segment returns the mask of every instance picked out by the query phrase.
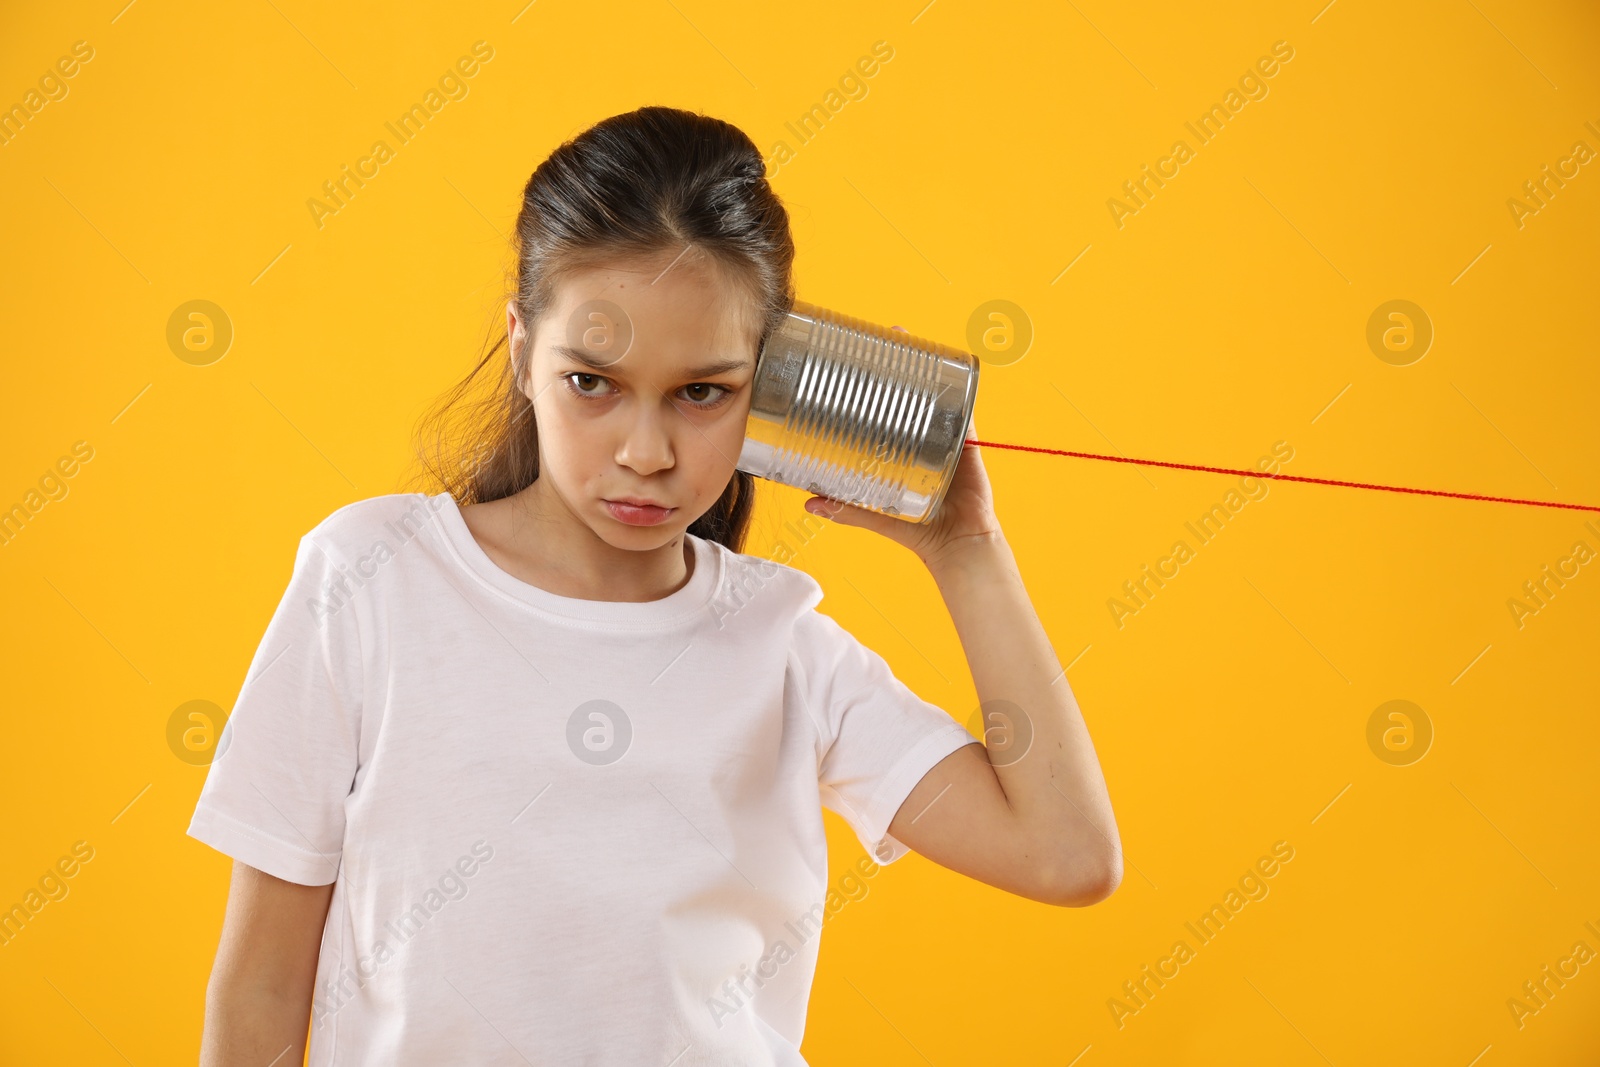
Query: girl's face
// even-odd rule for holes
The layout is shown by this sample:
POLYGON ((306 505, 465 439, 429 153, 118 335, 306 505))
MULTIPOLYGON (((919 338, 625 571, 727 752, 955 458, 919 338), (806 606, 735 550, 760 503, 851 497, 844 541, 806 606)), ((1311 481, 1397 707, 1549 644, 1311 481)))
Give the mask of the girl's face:
POLYGON ((529 335, 514 301, 507 310, 513 350, 532 344, 524 391, 533 402, 539 443, 540 482, 603 541, 622 550, 650 550, 678 542, 685 530, 717 501, 733 475, 745 435, 759 337, 755 309, 746 292, 691 249, 684 254, 618 261, 572 274, 559 284, 556 302, 529 335))

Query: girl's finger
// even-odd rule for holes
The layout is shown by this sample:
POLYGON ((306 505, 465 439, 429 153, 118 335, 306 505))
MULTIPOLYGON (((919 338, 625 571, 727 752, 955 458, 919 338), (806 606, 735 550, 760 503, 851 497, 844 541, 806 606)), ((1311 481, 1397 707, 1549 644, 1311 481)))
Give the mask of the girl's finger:
POLYGON ((813 496, 804 503, 808 512, 819 515, 839 524, 863 528, 883 535, 903 544, 907 525, 903 520, 820 496, 813 496))

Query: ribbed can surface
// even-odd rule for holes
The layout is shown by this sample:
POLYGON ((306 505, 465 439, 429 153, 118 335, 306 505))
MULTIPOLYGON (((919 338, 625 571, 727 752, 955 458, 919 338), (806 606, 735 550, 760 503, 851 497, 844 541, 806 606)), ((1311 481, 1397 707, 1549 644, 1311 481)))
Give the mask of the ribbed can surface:
POLYGON ((798 301, 784 323, 763 345, 753 385, 750 417, 737 468, 754 475, 913 522, 926 522, 933 517, 954 475, 976 398, 979 361, 976 355, 798 301))

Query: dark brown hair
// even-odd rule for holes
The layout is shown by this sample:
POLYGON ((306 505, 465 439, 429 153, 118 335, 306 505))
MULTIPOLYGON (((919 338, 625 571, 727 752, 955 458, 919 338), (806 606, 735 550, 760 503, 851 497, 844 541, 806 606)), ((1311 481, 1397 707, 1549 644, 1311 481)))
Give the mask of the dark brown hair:
MULTIPOLYGON (((763 157, 748 135, 725 121, 676 108, 649 106, 602 120, 556 148, 533 172, 524 189, 514 237, 515 267, 508 288, 529 331, 555 301, 557 283, 567 274, 620 254, 648 258, 694 246, 746 287, 760 315, 760 345, 783 320, 794 304, 793 244, 787 211, 766 180, 763 157)), ((428 478, 463 505, 502 499, 528 487, 539 475, 538 439, 531 402, 517 384, 525 377, 532 346, 525 343, 513 366, 502 311, 498 336, 474 368, 424 415, 417 428, 417 455, 428 478)), ((690 533, 740 552, 752 512, 755 478, 736 470, 717 502, 688 528, 690 533)))

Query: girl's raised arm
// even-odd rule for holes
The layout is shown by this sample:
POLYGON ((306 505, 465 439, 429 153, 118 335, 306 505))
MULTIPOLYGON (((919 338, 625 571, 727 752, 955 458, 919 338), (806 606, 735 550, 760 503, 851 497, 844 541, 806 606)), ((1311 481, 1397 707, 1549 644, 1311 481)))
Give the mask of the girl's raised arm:
POLYGON ((1120 840, 1108 792, 1088 731, 1058 659, 1033 608, 1012 553, 995 518, 990 488, 977 445, 967 445, 937 517, 923 526, 817 497, 807 500, 808 511, 883 534, 916 552, 931 571, 959 633, 980 702, 1002 701, 1015 743, 984 749, 968 744, 939 762, 912 790, 888 829, 895 839, 943 866, 1018 895, 1061 906, 1083 906, 1103 900, 1120 884, 1123 867, 1120 840))

